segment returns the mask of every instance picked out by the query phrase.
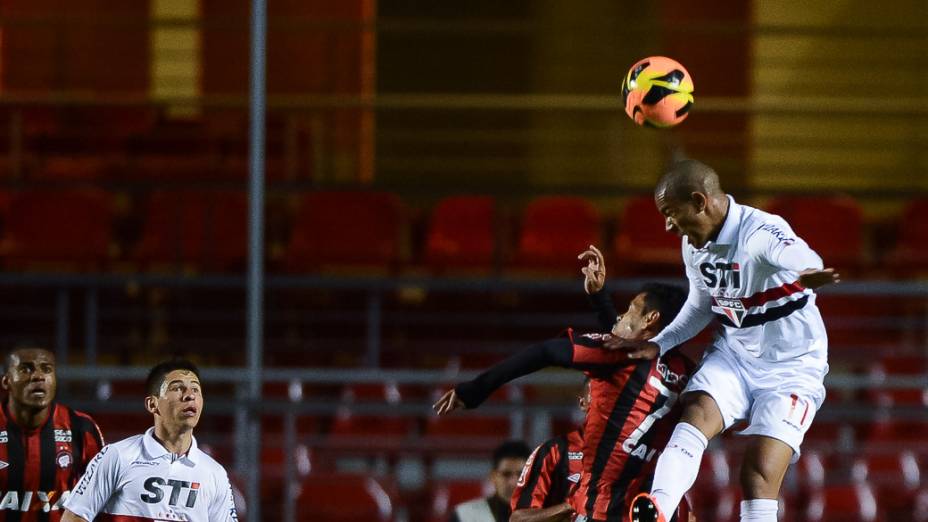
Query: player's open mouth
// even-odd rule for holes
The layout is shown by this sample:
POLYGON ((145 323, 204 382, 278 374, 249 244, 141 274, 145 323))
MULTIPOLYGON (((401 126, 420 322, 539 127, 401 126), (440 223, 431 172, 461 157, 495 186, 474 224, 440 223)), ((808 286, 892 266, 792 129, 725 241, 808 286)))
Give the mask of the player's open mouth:
POLYGON ((36 387, 31 389, 27 390, 27 394, 32 397, 39 398, 43 398, 47 396, 47 392, 44 388, 36 387))
POLYGON ((187 407, 189 408, 184 408, 182 411, 182 415, 186 417, 192 417, 196 416, 197 412, 197 409, 193 407, 187 407))

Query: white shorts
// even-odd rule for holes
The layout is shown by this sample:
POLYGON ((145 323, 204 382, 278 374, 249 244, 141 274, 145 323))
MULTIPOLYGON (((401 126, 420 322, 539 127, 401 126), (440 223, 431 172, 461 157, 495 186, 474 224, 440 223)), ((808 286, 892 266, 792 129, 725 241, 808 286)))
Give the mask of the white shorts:
POLYGON ((778 367, 776 363, 745 361, 725 348, 713 348, 703 359, 701 365, 690 381, 685 392, 700 391, 707 393, 715 400, 722 415, 725 431, 740 420, 749 420, 749 426, 738 434, 745 435, 762 435, 782 441, 793 449, 793 463, 799 459, 801 442, 825 396, 823 381, 827 368, 778 367))

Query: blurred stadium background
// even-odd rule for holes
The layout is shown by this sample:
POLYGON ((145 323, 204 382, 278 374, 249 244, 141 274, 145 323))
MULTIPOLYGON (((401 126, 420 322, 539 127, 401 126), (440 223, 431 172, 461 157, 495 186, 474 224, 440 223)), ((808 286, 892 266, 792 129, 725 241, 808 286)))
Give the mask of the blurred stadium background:
MULTIPOLYGON (((535 444, 577 422, 571 399, 580 377, 552 371, 510 386, 477 414, 438 421, 428 409, 436 393, 527 343, 556 335, 565 325, 594 328, 581 288, 575 256, 590 243, 603 246, 619 303, 648 277, 681 278, 678 242, 664 233, 649 196, 654 182, 673 154, 686 154, 714 166, 737 199, 781 213, 847 280, 819 297, 831 340, 830 396, 807 438, 805 458, 786 477, 787 520, 928 520, 928 358, 928 247, 928 4, 920 0, 803 2, 543 0, 432 2, 389 0, 269 0, 267 19, 266 187, 263 236, 263 315, 247 314, 250 2, 246 0, 2 0, 0 9, 0 339, 36 338, 55 350, 62 365, 59 400, 94 414, 110 441, 141 431, 150 423, 140 404, 145 367, 171 353, 187 354, 206 368, 207 411, 197 435, 232 471, 248 502, 248 519, 279 520, 445 521, 449 506, 481 492, 492 447, 508 436, 535 444), (689 120, 671 133, 637 129, 620 110, 619 80, 633 61, 650 54, 670 55, 685 64, 696 81, 696 105, 689 120), (259 351, 247 351, 248 325, 263 324, 263 336, 259 351)), ((694 493, 702 522, 736 520, 738 438, 725 436, 709 452, 694 493)))

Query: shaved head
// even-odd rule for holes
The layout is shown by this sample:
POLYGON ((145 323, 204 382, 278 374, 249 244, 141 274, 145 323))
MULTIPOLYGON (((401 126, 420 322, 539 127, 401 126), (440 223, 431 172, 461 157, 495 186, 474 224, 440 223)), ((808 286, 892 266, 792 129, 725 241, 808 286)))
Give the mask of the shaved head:
POLYGON ((697 248, 702 248, 707 242, 718 234, 726 218, 729 206, 729 199, 721 189, 718 176, 712 168, 696 160, 687 159, 672 164, 656 186, 654 194, 655 202, 659 212, 664 216, 666 229, 681 236, 686 236, 690 244, 697 248))
POLYGON ((701 193, 712 199, 718 198, 725 195, 721 189, 718 176, 712 168, 696 160, 688 159, 673 163, 670 168, 659 181, 655 189, 655 196, 664 199, 672 199, 676 201, 689 201, 694 193, 701 193))

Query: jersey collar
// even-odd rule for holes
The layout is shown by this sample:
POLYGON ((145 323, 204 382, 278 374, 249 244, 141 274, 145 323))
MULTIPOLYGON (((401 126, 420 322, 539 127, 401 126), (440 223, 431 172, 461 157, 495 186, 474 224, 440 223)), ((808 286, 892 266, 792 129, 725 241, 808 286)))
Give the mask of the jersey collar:
POLYGON ((731 195, 727 195, 729 202, 728 212, 723 225, 717 237, 714 241, 707 242, 704 248, 708 249, 715 247, 729 246, 733 244, 737 241, 739 231, 743 212, 742 206, 737 203, 731 195))
MULTIPOLYGON (((173 458, 173 454, 166 449, 154 436, 154 426, 145 431, 143 438, 143 443, 145 451, 152 460, 164 457, 168 457, 173 458)), ((198 448, 196 438, 192 437, 191 447, 186 454, 180 457, 194 464, 197 463, 198 448)))

